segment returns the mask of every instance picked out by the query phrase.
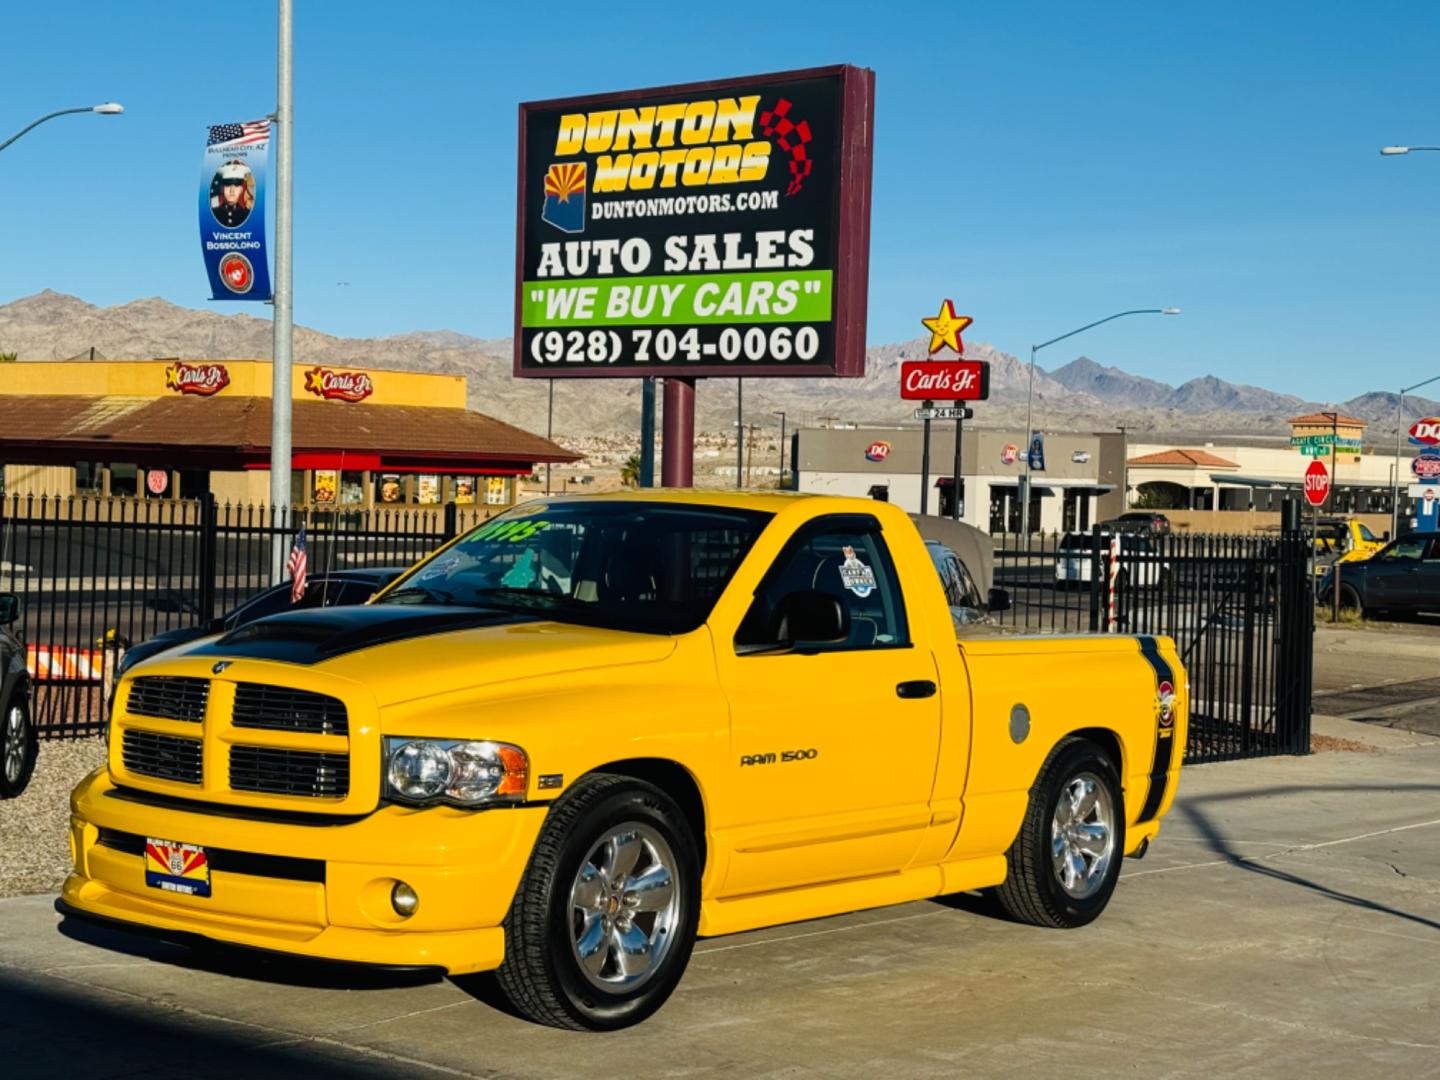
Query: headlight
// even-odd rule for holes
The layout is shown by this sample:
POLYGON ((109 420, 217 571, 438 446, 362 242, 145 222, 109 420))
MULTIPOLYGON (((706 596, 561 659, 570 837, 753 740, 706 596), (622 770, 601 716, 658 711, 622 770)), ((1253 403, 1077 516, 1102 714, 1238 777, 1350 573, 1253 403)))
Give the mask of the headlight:
POLYGON ((386 737, 384 741, 384 784, 386 796, 401 801, 418 804, 444 802, 468 807, 523 799, 528 785, 528 758, 522 749, 511 744, 483 741, 386 737))

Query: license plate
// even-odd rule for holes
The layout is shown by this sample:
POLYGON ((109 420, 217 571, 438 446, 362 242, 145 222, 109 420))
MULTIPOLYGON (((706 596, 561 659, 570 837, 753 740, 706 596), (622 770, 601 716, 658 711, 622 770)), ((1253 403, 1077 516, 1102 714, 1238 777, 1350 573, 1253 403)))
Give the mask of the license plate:
POLYGON ((145 848, 145 874, 147 886, 173 892, 204 897, 211 896, 210 869, 206 852, 201 846, 151 838, 147 838, 145 848))

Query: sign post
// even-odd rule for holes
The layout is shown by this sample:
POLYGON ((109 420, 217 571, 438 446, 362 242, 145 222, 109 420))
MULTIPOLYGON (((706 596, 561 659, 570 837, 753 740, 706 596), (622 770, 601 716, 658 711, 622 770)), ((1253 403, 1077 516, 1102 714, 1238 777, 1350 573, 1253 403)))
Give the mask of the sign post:
POLYGON ((846 65, 523 104, 519 108, 514 376, 519 377, 663 377, 662 484, 692 483, 695 384, 698 377, 858 377, 864 374, 874 90, 874 72, 846 65))
POLYGON ((928 514, 928 498, 932 415, 933 411, 931 400, 924 400, 922 409, 917 410, 917 416, 923 414, 922 471, 921 475, 920 512, 922 516, 928 514))
MULTIPOLYGON (((1323 461, 1315 457, 1305 470, 1302 488, 1306 500, 1312 508, 1312 529, 1310 543, 1312 559, 1318 534, 1318 509, 1326 502, 1331 490, 1331 476, 1323 461)), ((1340 564, 1335 562, 1335 576, 1332 582, 1332 621, 1339 622, 1339 568, 1340 564)), ((1311 573, 1312 583, 1315 575, 1311 573)))
POLYGON ((987 362, 935 360, 934 355, 946 347, 962 358, 964 347, 961 333, 974 322, 970 317, 956 315, 952 300, 946 298, 936 315, 920 320, 931 334, 926 361, 904 361, 901 366, 901 399, 922 401, 922 407, 915 411, 915 417, 924 421, 920 513, 927 514, 928 498, 931 421, 935 419, 954 419, 956 423, 952 482, 951 518, 959 521, 960 515, 963 421, 974 413, 964 405, 935 408, 935 399, 958 402, 987 399, 989 387, 989 366, 987 362))

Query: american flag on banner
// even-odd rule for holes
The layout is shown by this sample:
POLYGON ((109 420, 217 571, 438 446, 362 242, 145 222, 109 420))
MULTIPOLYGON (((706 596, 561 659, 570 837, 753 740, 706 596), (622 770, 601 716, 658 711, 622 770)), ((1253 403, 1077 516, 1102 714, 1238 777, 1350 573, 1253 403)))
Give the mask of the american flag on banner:
POLYGON ((254 121, 210 126, 207 147, 222 144, 241 146, 262 141, 269 137, 271 124, 269 119, 254 121))
POLYGON ((298 603, 304 596, 307 579, 307 556, 304 524, 302 524, 295 537, 287 562, 287 568, 292 578, 291 599, 292 604, 298 603))

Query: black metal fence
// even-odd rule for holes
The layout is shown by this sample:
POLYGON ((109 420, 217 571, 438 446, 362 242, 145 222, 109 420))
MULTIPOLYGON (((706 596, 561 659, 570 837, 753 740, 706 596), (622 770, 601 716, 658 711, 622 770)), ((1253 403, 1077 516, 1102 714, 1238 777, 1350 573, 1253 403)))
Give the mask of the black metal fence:
POLYGON ((1203 762, 1273 754, 1309 752, 1314 605, 1307 565, 1307 541, 1293 512, 1292 526, 1272 536, 1214 535, 1162 535, 1149 532, 1113 532, 1098 526, 1088 532, 1033 536, 1027 546, 1020 537, 996 538, 995 584, 1010 591, 1013 607, 997 616, 1004 625, 1041 633, 1087 632, 1161 635, 1173 638, 1187 670, 1191 697, 1191 720, 1186 761, 1203 762))
POLYGON ((27 649, 37 730, 49 737, 90 734, 100 729, 115 662, 125 642, 138 642, 167 629, 203 624, 278 581, 273 572, 275 545, 288 552, 299 526, 305 526, 308 572, 313 578, 334 569, 408 565, 495 511, 487 508, 446 507, 333 511, 283 509, 278 516, 261 506, 219 504, 209 495, 190 501, 9 496, 0 500, 0 591, 17 593, 22 599, 21 630, 27 649))

